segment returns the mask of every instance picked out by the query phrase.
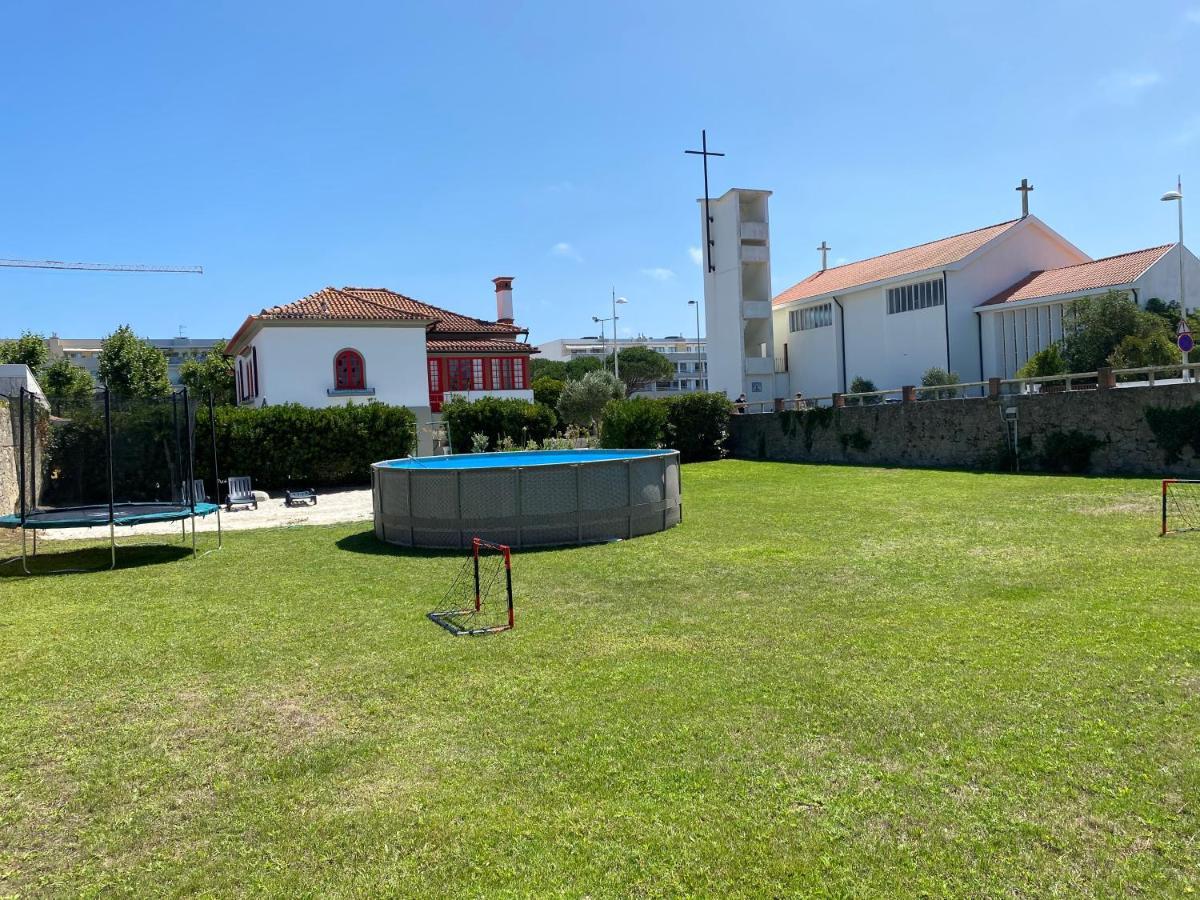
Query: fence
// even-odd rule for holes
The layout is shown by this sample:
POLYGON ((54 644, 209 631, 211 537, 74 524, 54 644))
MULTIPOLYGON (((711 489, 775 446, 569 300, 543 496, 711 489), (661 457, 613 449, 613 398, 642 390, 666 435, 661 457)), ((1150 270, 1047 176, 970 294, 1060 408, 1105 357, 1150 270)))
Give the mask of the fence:
POLYGON ((1196 382, 1192 368, 1200 368, 1200 364, 1174 365, 1122 369, 1102 368, 1097 371, 1025 378, 992 378, 985 381, 965 382, 945 385, 911 386, 871 392, 843 393, 814 397, 777 398, 771 401, 751 401, 733 404, 738 412, 744 414, 760 414, 793 410, 798 411, 826 407, 848 407, 941 400, 996 399, 1006 396, 1020 396, 1133 387, 1152 387, 1196 382), (1163 378, 1161 373, 1175 373, 1163 378))

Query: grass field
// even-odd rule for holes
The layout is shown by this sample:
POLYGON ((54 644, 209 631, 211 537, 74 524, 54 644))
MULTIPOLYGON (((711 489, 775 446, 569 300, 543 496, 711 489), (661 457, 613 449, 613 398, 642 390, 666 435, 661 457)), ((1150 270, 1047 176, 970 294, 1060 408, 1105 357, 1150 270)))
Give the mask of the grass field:
POLYGON ((377 544, 366 524, 229 534, 224 552, 193 562, 143 550, 138 567, 85 576, 0 579, 0 895, 241 893, 437 896, 881 895, 1030 896, 1182 895, 1200 887, 1200 601, 1200 534, 1158 538, 1154 482, 724 462, 684 467, 685 523, 672 531, 618 544, 517 555, 517 630, 486 638, 455 638, 425 619, 460 563, 449 555, 412 556, 377 544))

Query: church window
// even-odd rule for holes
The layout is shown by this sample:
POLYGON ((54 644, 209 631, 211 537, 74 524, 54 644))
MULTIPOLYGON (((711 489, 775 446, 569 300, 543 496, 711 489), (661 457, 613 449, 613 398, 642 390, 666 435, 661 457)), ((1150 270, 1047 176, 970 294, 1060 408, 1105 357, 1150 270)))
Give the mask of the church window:
POLYGON ((344 349, 335 356, 334 366, 336 390, 360 390, 365 389, 365 365, 363 357, 358 351, 351 349, 344 349))
POLYGON ((944 284, 943 280, 939 278, 921 282, 887 289, 887 314, 894 314, 945 305, 944 284))
POLYGON ((789 313, 789 326, 791 332, 811 330, 833 325, 832 304, 826 303, 798 310, 794 310, 789 313))

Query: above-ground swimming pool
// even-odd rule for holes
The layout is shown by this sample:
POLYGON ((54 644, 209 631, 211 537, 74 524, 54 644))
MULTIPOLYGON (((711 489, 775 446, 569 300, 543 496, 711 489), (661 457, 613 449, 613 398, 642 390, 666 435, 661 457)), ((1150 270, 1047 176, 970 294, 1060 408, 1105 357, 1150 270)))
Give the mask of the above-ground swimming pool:
POLYGON ((437 548, 466 548, 474 536, 515 547, 580 544, 630 538, 664 530, 681 522, 679 455, 675 450, 586 450, 467 454, 382 461, 371 466, 375 533, 379 539, 397 545, 437 548))

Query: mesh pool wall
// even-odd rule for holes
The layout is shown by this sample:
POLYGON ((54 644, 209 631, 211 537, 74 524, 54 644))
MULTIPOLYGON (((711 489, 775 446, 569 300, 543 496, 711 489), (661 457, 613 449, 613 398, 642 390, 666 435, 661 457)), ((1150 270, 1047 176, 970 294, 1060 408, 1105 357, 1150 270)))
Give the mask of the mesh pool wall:
POLYGON ((430 548, 467 548, 473 537, 518 548, 580 544, 637 537, 671 528, 681 521, 679 453, 672 452, 612 460, 570 461, 549 465, 429 469, 397 468, 378 463, 372 467, 375 534, 380 540, 397 545, 430 548))

